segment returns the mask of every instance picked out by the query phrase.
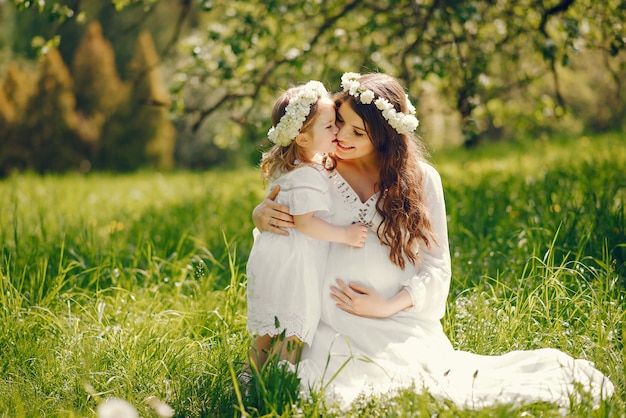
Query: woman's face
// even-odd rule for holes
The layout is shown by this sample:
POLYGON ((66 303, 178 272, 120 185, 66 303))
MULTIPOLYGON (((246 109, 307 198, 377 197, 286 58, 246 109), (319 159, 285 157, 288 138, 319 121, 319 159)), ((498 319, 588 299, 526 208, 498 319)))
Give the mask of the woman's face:
POLYGON ((337 125, 339 129, 337 136, 337 145, 335 155, 339 158, 344 160, 355 159, 361 159, 365 157, 375 156, 375 148, 368 134, 365 129, 365 124, 362 118, 353 110, 349 104, 344 102, 337 108, 337 125))

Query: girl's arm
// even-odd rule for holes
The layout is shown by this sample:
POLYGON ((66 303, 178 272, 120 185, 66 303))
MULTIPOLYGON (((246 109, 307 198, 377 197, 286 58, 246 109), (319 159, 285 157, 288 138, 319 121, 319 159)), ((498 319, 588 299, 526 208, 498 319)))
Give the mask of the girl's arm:
POLYGON ((353 224, 344 227, 333 225, 315 216, 313 212, 293 216, 295 227, 301 232, 310 237, 321 240, 347 244, 356 247, 363 247, 367 236, 367 227, 362 224, 353 224))

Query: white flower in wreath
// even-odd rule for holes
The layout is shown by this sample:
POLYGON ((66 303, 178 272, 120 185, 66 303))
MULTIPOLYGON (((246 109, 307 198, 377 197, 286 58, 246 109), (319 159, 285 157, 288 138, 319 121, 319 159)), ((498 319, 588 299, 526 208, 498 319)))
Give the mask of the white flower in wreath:
POLYGON ((379 110, 383 111, 392 109, 393 107, 386 99, 382 98, 378 98, 374 103, 379 110))
POLYGON ((380 97, 375 100, 375 93, 368 89, 363 90, 360 83, 357 81, 361 74, 349 72, 343 75, 341 79, 343 91, 360 100, 361 104, 371 104, 373 100, 376 107, 381 111, 382 115, 388 122, 391 127, 401 134, 409 134, 416 130, 419 124, 419 120, 414 116, 416 110, 405 93, 408 114, 397 112, 391 103, 384 98, 380 97))
POLYGON ((317 102, 322 97, 329 94, 321 82, 313 80, 305 84, 297 94, 291 98, 285 110, 285 114, 281 118, 278 124, 274 127, 270 128, 267 135, 269 140, 273 143, 284 147, 289 146, 299 133, 306 118, 310 112, 311 106, 317 102))
POLYGON ((361 103, 366 104, 370 104, 374 98, 375 97, 374 93, 370 90, 366 90, 365 92, 361 93, 360 99, 361 103))
POLYGON ((412 132, 416 130, 419 125, 419 120, 413 116, 411 115, 404 115, 402 119, 401 124, 406 127, 406 129, 410 132, 412 132))
POLYGON ((411 115, 415 115, 416 113, 416 109, 412 103, 411 102, 408 95, 405 94, 406 100, 406 105, 408 110, 408 114, 411 115))

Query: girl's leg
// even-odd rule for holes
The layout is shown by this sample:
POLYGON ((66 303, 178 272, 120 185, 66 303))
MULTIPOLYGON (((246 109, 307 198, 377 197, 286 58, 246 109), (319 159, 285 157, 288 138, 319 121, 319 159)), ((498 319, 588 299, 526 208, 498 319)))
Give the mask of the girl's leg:
POLYGON ((256 337, 249 351, 248 361, 244 367, 244 370, 252 371, 250 366, 253 366, 259 372, 267 360, 269 354, 271 349, 273 337, 266 334, 264 335, 256 337))
POLYGON ((304 343, 298 338, 294 336, 286 337, 285 341, 282 341, 280 347, 279 356, 280 360, 286 360, 293 364, 295 364, 300 361, 301 356, 304 343))
POLYGON ((303 347, 303 342, 295 336, 288 337, 283 340, 279 337, 266 335, 256 337, 249 351, 249 356, 248 361, 244 367, 244 371, 250 373, 253 369, 260 371, 269 357, 277 356, 279 360, 286 360, 295 365, 300 359, 303 347))

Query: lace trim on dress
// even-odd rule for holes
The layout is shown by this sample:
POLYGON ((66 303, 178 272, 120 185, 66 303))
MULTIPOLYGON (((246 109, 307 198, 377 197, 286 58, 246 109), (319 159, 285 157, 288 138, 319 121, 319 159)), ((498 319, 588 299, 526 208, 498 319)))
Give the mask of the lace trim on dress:
POLYGON ((354 214, 354 219, 353 223, 362 223, 375 232, 376 229, 381 221, 380 216, 376 210, 376 203, 379 193, 376 193, 363 203, 356 193, 346 180, 335 170, 329 174, 329 179, 341 196, 343 200, 350 208, 350 212, 354 214))
POLYGON ((307 329, 307 325, 311 328, 310 320, 308 322, 303 316, 296 313, 289 313, 275 314, 274 310, 271 312, 258 312, 254 313, 254 318, 249 318, 248 323, 248 329, 255 334, 262 335, 278 336, 284 332, 286 337, 290 337, 295 336, 301 341, 307 344, 311 344, 315 329, 307 329), (271 317, 274 316, 274 320, 272 324, 267 323, 266 319, 271 317))

